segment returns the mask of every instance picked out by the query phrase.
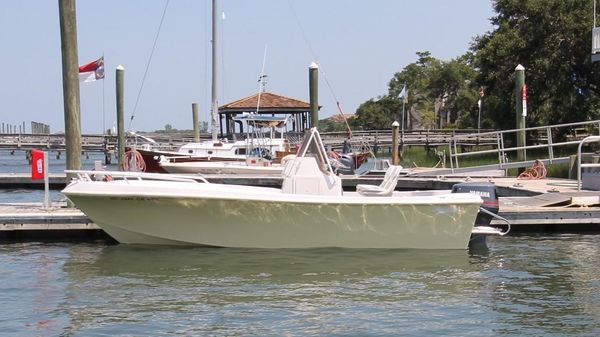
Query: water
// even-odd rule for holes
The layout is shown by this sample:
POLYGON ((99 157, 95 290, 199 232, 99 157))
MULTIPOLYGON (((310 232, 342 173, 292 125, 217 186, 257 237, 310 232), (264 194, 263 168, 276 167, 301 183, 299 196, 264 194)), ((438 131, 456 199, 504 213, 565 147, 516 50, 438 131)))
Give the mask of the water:
POLYGON ((272 250, 185 248, 162 248, 124 245, 15 243, 0 245, 0 335, 7 336, 401 336, 600 336, 600 235, 559 235, 554 236, 517 236, 491 239, 488 251, 348 250, 344 249, 272 250))
MULTIPOLYGON (((15 151, 15 155, 11 155, 9 150, 0 150, 0 173, 4 174, 9 173, 31 173, 30 165, 26 159, 25 151, 15 151)), ((0 189, 0 203, 44 202, 44 190, 18 189, 0 189)), ((48 156, 49 160, 49 173, 63 173, 66 167, 65 159, 67 154, 63 151, 59 160, 56 157, 56 152, 49 152, 48 156)), ((104 154, 99 152, 90 152, 86 155, 82 156, 82 169, 93 169, 95 160, 104 163, 104 154)), ((66 199, 58 190, 50 190, 50 201, 55 202, 66 199)), ((117 169, 117 166, 115 164, 108 166, 108 169, 117 169)), ((112 162, 116 163, 116 159, 112 162)))

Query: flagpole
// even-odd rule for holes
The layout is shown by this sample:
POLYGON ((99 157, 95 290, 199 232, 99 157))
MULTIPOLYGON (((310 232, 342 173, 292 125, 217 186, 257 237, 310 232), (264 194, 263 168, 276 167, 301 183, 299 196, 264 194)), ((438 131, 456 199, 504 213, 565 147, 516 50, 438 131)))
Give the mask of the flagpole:
POLYGON ((407 94, 406 87, 406 83, 404 83, 403 90, 402 89, 403 94, 402 101, 403 105, 402 107, 401 134, 401 143, 403 144, 404 139, 405 119, 405 106, 407 94))
POLYGON ((479 92, 478 109, 478 113, 477 132, 480 133, 481 121, 481 116, 483 100, 484 94, 483 87, 481 87, 479 92))
POLYGON ((401 127, 401 134, 402 144, 403 142, 404 135, 405 121, 405 99, 403 98, 402 116, 401 127))

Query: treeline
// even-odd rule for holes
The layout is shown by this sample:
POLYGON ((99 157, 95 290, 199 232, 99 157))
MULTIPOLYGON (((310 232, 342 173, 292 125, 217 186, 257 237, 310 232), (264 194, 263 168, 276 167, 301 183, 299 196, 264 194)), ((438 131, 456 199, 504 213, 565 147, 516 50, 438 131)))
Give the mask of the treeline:
MULTIPOLYGON (((463 55, 449 61, 439 60, 426 51, 417 53, 417 60, 392 76, 387 93, 379 97, 368 100, 359 106, 354 117, 348 121, 353 129, 388 129, 393 121, 400 121, 404 110, 406 128, 477 128, 479 121, 481 128, 510 129, 515 128, 515 68, 519 63, 525 67, 526 83, 528 88, 527 125, 533 126, 590 120, 599 118, 600 96, 600 64, 591 62, 591 42, 594 12, 593 1, 573 0, 494 0, 493 5, 496 14, 491 19, 493 30, 473 39, 470 49, 463 55)), ((327 129, 344 129, 342 125, 325 124, 327 129)))

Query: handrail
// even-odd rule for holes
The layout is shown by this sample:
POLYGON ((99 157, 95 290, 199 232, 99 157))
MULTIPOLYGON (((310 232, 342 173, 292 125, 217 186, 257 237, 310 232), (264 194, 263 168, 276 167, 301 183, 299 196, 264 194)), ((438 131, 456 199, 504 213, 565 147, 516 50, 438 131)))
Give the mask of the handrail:
MULTIPOLYGON (((565 162, 569 157, 555 157, 554 152, 554 147, 564 147, 570 145, 580 144, 580 140, 572 140, 568 138, 566 141, 558 142, 554 139, 552 129, 582 126, 594 126, 600 134, 600 120, 593 120, 593 121, 569 123, 553 125, 530 127, 527 128, 468 134, 469 135, 458 134, 454 137, 449 145, 449 154, 452 173, 459 168, 459 157, 478 156, 485 154, 498 153, 498 164, 496 164, 498 169, 503 169, 507 168, 506 154, 512 152, 523 150, 525 151, 535 149, 547 149, 547 159, 537 158, 551 164, 554 162, 565 162), (532 131, 539 131, 544 130, 546 136, 545 139, 534 145, 528 145, 505 147, 504 143, 507 136, 512 133, 532 131), (491 137, 493 134, 496 139, 496 149, 488 149, 484 150, 459 153, 458 148, 462 141, 473 137, 482 136, 491 137)), ((530 164, 526 154, 524 160, 520 162, 511 164, 511 167, 524 167, 530 164)), ((469 169, 474 169, 477 167, 473 167, 469 169)))
POLYGON ((123 178, 125 181, 128 178, 133 178, 139 180, 145 180, 143 179, 152 180, 172 181, 183 182, 196 182, 200 181, 209 184, 209 183, 205 178, 200 175, 172 174, 156 173, 121 171, 86 170, 65 170, 65 173, 70 174, 75 174, 81 177, 86 177, 89 179, 91 175, 98 176, 107 176, 123 178))
MULTIPOLYGON (((581 151, 583 144, 593 142, 600 142, 600 136, 588 136, 580 141, 578 148, 577 157, 577 181, 578 191, 580 191, 582 187, 581 176, 581 170, 582 166, 581 161, 581 151)), ((585 167, 600 167, 600 164, 586 164, 585 167)))

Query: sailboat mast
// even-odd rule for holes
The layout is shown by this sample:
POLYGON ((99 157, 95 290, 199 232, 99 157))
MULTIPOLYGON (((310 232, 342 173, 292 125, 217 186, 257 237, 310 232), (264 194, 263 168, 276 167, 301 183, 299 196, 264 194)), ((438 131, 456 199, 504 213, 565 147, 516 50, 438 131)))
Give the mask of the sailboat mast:
POLYGON ((217 36, 218 32, 217 27, 218 17, 217 0, 212 0, 212 100, 211 111, 212 123, 211 121, 212 138, 213 142, 217 142, 218 106, 218 57, 217 53, 218 47, 218 38, 217 36))

